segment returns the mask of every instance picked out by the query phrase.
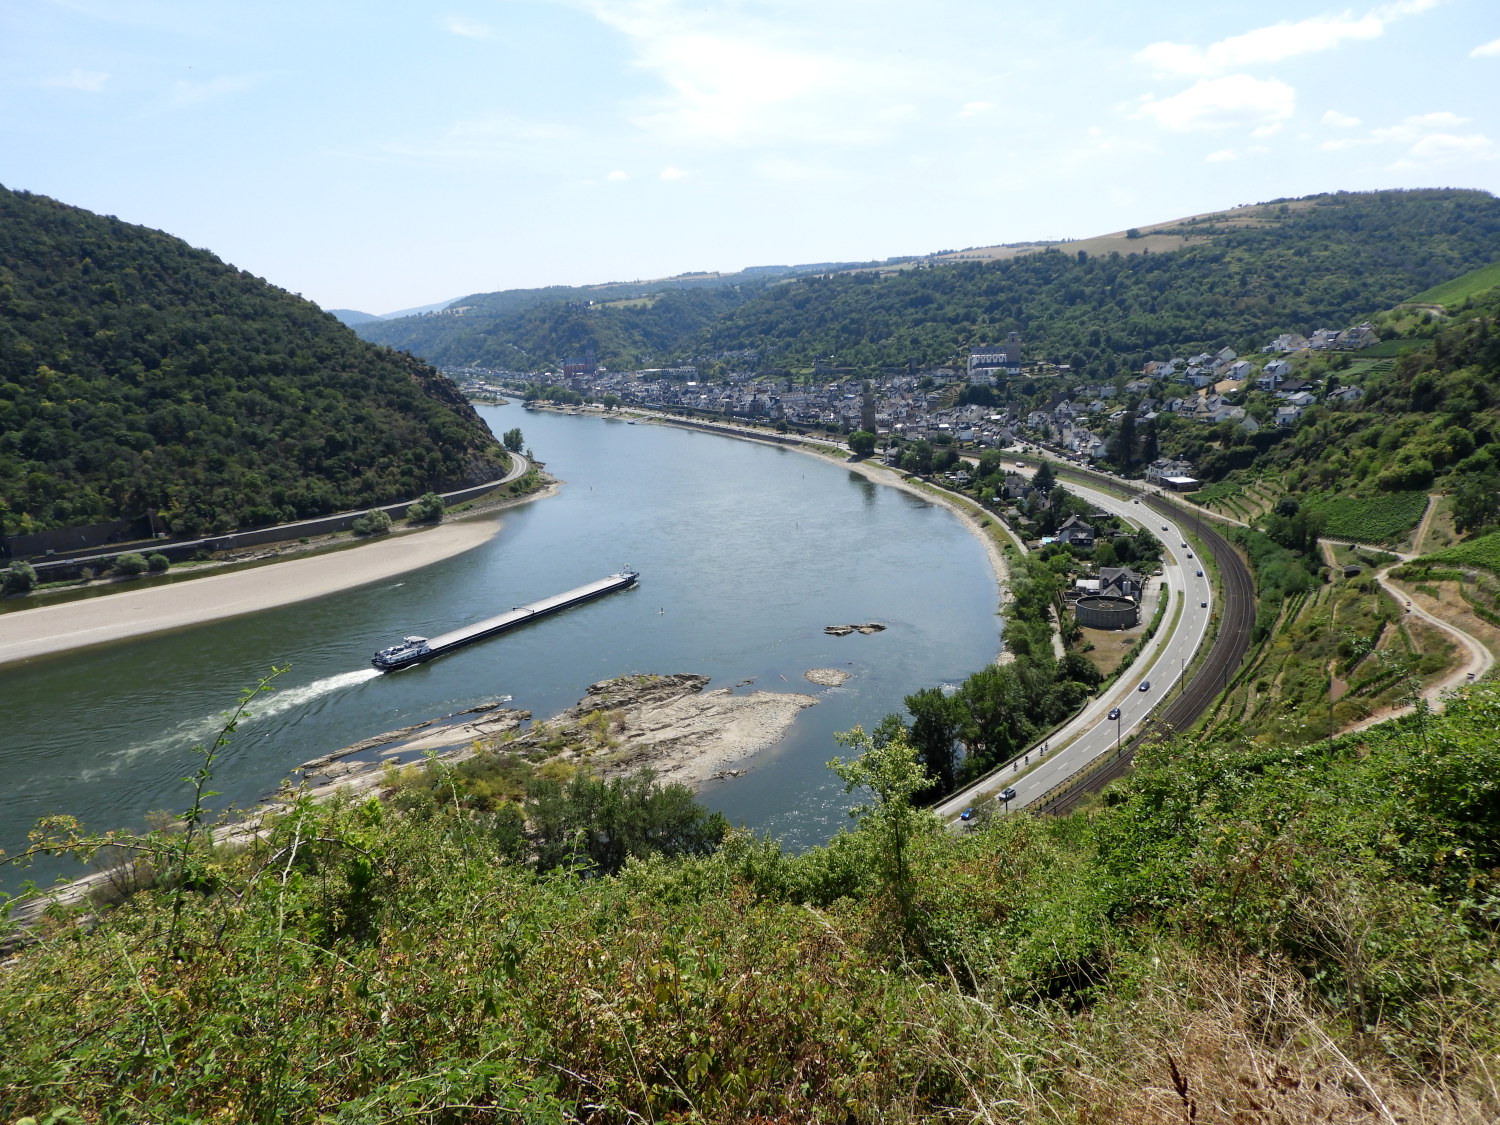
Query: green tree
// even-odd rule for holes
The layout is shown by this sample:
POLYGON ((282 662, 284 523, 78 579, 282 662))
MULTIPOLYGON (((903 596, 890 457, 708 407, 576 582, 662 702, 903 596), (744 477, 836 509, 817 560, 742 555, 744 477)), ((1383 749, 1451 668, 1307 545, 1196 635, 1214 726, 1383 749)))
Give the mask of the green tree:
POLYGON ((874 845, 878 878, 895 910, 904 944, 926 955, 929 950, 916 914, 909 852, 917 837, 938 831, 937 819, 914 804, 914 798, 932 783, 917 760, 916 753, 905 736, 897 733, 880 745, 860 727, 834 735, 840 744, 859 752, 851 761, 835 757, 827 765, 845 782, 845 791, 867 790, 874 796, 874 805, 858 805, 849 811, 874 845))
POLYGON ((444 511, 444 504, 441 496, 434 492, 427 492, 411 505, 407 511, 407 519, 412 523, 431 522, 437 522, 442 519, 444 511))
POLYGON ((170 566, 170 561, 165 555, 158 552, 150 554, 147 558, 148 570, 153 573, 159 573, 167 571, 170 566))
MULTIPOLYGON (((922 688, 903 700, 913 720, 906 737, 925 773, 932 778, 935 795, 942 795, 954 790, 957 772, 957 743, 963 728, 963 712, 955 699, 938 688, 922 688)), ((883 735, 882 729, 876 729, 877 740, 883 735)))
POLYGON ((1453 493, 1452 508, 1456 528, 1461 532, 1468 533, 1495 523, 1500 516, 1500 473, 1488 471, 1461 479, 1453 493))
POLYGON ((581 869, 598 874, 617 874, 631 857, 707 855, 715 851, 730 826, 721 813, 709 813, 695 802, 691 790, 681 784, 657 785, 650 770, 606 781, 580 773, 566 784, 541 778, 528 783, 525 810, 537 868, 542 871, 566 868, 581 869))
POLYGON ((149 565, 145 557, 138 553, 130 552, 117 556, 113 561, 113 571, 118 574, 126 576, 137 576, 146 572, 149 565))
POLYGON ((37 576, 34 567, 26 561, 20 560, 11 563, 9 567, 0 577, 0 594, 25 593, 34 589, 37 583, 37 576))
POLYGON ((874 452, 878 436, 866 430, 857 430, 849 435, 847 442, 851 452, 860 457, 868 457, 874 452))
POLYGON ((1034 486, 1045 494, 1049 494, 1056 484, 1056 474, 1051 462, 1043 459, 1033 479, 1034 486))
POLYGON ((366 537, 387 534, 391 530, 392 522, 390 515, 382 509, 372 509, 354 519, 351 525, 351 529, 357 536, 366 537))
POLYGON ((524 437, 520 428, 513 428, 506 431, 502 436, 502 443, 507 450, 513 453, 520 453, 525 445, 524 437))
POLYGON ((609 393, 604 396, 603 403, 606 411, 613 411, 618 409, 621 404, 621 400, 617 394, 609 393))

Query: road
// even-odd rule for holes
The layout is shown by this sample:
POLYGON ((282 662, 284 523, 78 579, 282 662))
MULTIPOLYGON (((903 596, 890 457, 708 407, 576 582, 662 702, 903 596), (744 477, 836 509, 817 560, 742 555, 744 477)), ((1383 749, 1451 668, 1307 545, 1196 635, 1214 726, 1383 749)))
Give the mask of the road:
POLYGON ((1215 606, 1212 585, 1176 516, 1162 514, 1146 505, 1070 481, 1067 489, 1090 503, 1148 529, 1164 542, 1163 575, 1150 580, 1171 599, 1159 630, 1122 679, 1047 740, 1047 752, 1039 744, 1015 762, 935 806, 935 810, 943 819, 955 818, 966 807, 996 795, 1008 786, 1016 791, 1006 810, 1028 807, 1100 757, 1116 753, 1151 720, 1153 712, 1172 698, 1207 633, 1215 606), (1119 719, 1106 718, 1113 708, 1119 708, 1119 719))

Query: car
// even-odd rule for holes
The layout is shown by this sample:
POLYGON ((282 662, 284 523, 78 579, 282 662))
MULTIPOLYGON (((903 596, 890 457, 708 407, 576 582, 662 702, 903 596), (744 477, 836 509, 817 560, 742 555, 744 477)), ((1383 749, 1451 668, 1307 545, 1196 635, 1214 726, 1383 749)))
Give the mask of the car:
POLYGON ((1200 602, 1200 607, 1206 609, 1208 606, 1208 602, 1205 600, 1200 602))
POLYGON ((1016 468, 1025 468, 1025 461, 1018 461, 1014 464, 1016 468))
POLYGON ((1180 545, 1182 549, 1186 550, 1188 546, 1185 541, 1180 544, 1180 545))
POLYGON ((1133 502, 1134 504, 1139 505, 1140 502, 1139 499, 1134 499, 1133 502))
POLYGON ((1012 786, 1008 786, 1003 789, 999 795, 1002 800, 1008 802, 1016 797, 1016 789, 1012 786))
POLYGON ((1203 577, 1205 573, 1200 569, 1196 569, 1196 576, 1203 577))
POLYGON ((974 810, 971 806, 963 810, 960 815, 960 819, 966 821, 972 819, 974 814, 974 810))
POLYGON ((1149 690, 1150 686, 1150 680, 1142 681, 1138 688, 1138 691, 1145 692, 1149 690))
POLYGON ((1121 716, 1121 708, 1115 707, 1110 710, 1107 717, 1111 720, 1118 720, 1121 716))
POLYGON ((1162 525, 1161 529, 1164 531, 1168 531, 1169 530, 1168 525, 1162 525))
POLYGON ((1194 557, 1192 552, 1189 549, 1186 553, 1186 557, 1190 559, 1194 557))

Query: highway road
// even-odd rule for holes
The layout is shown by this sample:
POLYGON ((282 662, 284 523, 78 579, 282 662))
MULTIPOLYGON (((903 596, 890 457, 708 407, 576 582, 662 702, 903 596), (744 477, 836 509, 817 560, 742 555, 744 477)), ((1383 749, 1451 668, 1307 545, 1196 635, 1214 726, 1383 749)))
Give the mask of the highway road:
POLYGON ((1130 523, 1147 528, 1163 542, 1163 573, 1150 582, 1170 599, 1160 630, 1121 679, 1060 730, 1036 746, 1016 761, 934 807, 943 819, 957 818, 962 810, 1012 787, 1016 795, 1002 806, 1007 812, 1029 806, 1100 757, 1116 753, 1151 720, 1153 714, 1174 696, 1208 631, 1215 599, 1210 579, 1178 520, 1131 499, 1120 497, 1068 480, 1067 489, 1101 510, 1124 517, 1130 523), (1118 718, 1107 717, 1118 707, 1118 718))

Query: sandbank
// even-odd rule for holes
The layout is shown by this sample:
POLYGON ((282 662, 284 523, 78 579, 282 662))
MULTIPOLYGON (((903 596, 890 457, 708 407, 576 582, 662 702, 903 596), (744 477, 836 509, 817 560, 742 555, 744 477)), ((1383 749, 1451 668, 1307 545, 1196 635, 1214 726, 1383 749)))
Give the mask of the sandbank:
POLYGON ((302 556, 268 565, 66 603, 10 612, 0 616, 0 665, 84 647, 113 642, 249 614, 319 597, 396 576, 482 546, 501 530, 500 518, 454 520, 423 531, 386 537, 333 553, 302 556))

